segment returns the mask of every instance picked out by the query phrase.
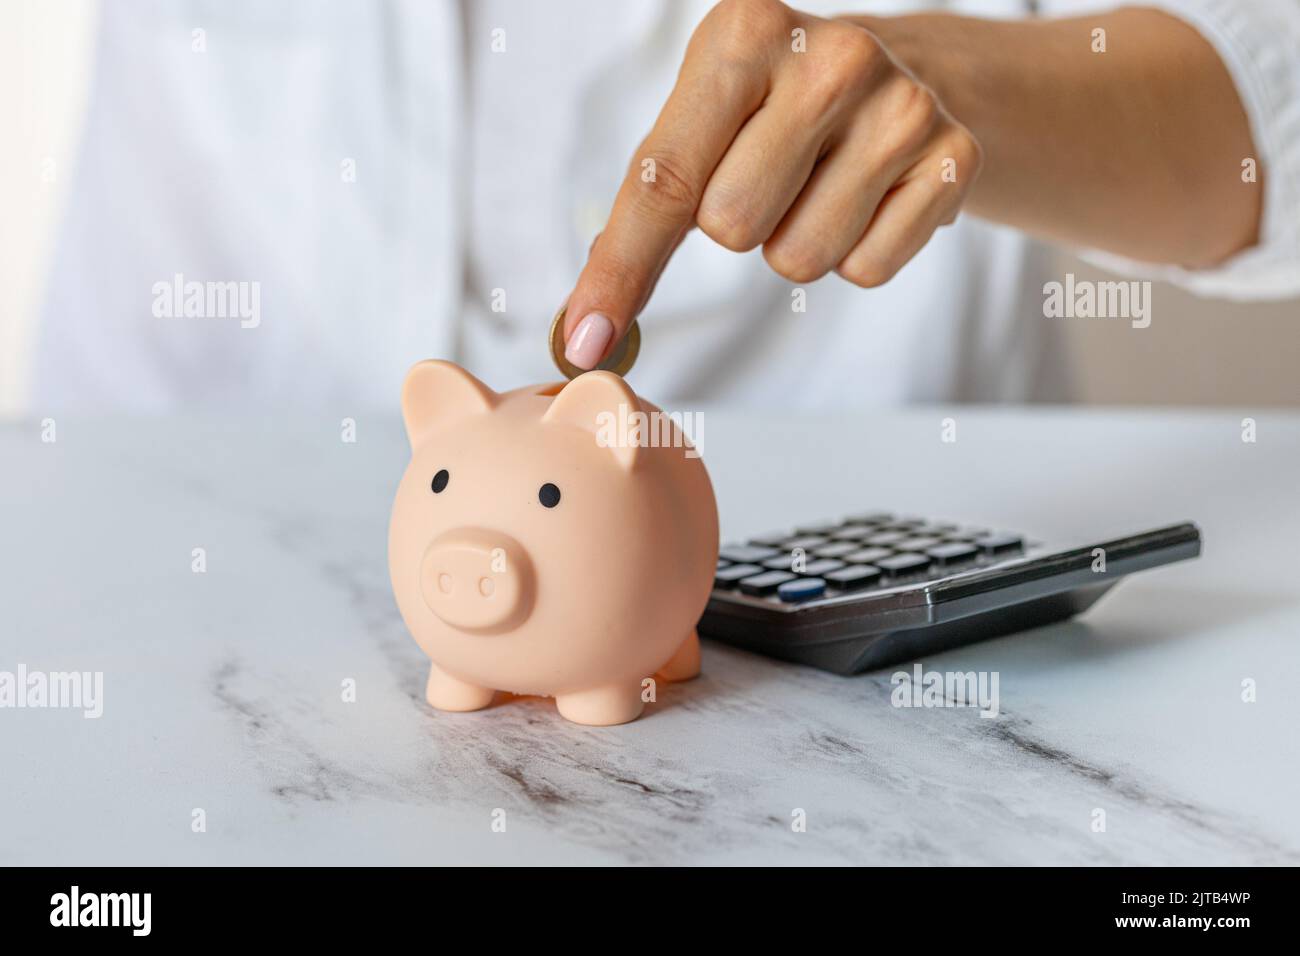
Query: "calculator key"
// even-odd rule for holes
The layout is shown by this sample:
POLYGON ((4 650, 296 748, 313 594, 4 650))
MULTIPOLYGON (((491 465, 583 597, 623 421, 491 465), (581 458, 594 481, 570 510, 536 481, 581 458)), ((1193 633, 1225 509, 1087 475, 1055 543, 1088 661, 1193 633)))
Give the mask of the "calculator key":
POLYGON ((925 519, 913 516, 900 516, 888 522, 888 527, 900 530, 912 528, 918 528, 926 524, 925 519))
POLYGON ((821 597, 825 592, 827 582, 820 578, 814 577, 810 578, 803 578, 781 584, 777 588, 777 595, 783 601, 790 603, 796 603, 821 597))
POLYGON ((824 578, 829 585, 847 591, 859 589, 877 584, 882 579, 882 572, 878 568, 867 565, 852 565, 840 570, 825 574, 824 578))
POLYGON ((754 564, 775 556, 779 554, 778 549, 772 547, 751 545, 727 545, 720 550, 720 557, 733 562, 754 564))
POLYGON ((756 596, 761 596, 772 593, 780 585, 789 581, 795 580, 796 576, 788 571, 769 570, 762 573, 745 578, 740 581, 740 588, 742 592, 756 596))
POLYGON ((909 536, 907 532, 901 531, 891 531, 874 535, 865 539, 864 543, 873 546, 886 546, 895 544, 900 541, 905 539, 909 536))
POLYGON ((859 549, 859 544, 856 542, 833 542, 833 543, 819 547, 813 550, 813 554, 822 558, 840 558, 849 553, 859 549))
POLYGON ((844 556, 844 560, 854 563, 861 564, 871 564, 881 559, 891 556, 894 552, 887 548, 874 547, 872 548, 866 548, 852 552, 844 556))
POLYGON ((932 562, 930 557, 921 554, 903 553, 879 561, 875 564, 887 577, 894 577, 919 572, 929 567, 932 562))
POLYGON ((976 539, 973 543, 980 548, 988 555, 992 555, 1021 550, 1024 541, 1021 536, 1008 533, 999 533, 984 536, 976 539))
POLYGON ((894 517, 891 512, 873 512, 863 513, 846 516, 845 522, 852 524, 879 524, 890 520, 894 517))
POLYGON ((728 566, 732 563, 724 559, 719 558, 716 565, 717 569, 721 569, 728 566))
POLYGON ((921 532, 927 535, 936 535, 940 536, 953 533, 959 532, 961 528, 957 525, 952 523, 938 521, 929 523, 922 528, 921 532))
POLYGON ((810 535, 806 536, 799 536, 787 539, 780 544, 784 550, 789 551, 798 548, 806 551, 829 543, 829 539, 825 536, 810 535))
POLYGON ((846 540, 859 541, 873 534, 878 533, 879 529, 869 525, 851 524, 839 528, 830 534, 834 540, 846 540))
POLYGON ((816 524, 798 525, 795 529, 796 534, 801 535, 817 535, 828 536, 840 526, 834 523, 818 523, 816 524))
POLYGON ((925 552, 940 565, 951 565, 974 559, 980 554, 980 549, 971 544, 963 542, 951 542, 930 548, 925 552))
POLYGON ((912 552, 921 552, 925 551, 929 548, 937 546, 942 543, 942 539, 932 536, 930 537, 916 537, 908 538, 898 542, 894 547, 898 550, 912 552))
POLYGON ((774 570, 792 571, 799 574, 817 576, 829 571, 836 570, 844 566, 844 561, 828 559, 814 559, 810 561, 805 558, 803 568, 795 567, 793 556, 786 553, 778 557, 762 562, 762 566, 767 569, 774 570))
POLYGON ((732 588, 742 579, 752 576, 763 571, 761 567, 750 564, 734 564, 715 572, 715 588, 732 588))
POLYGON ((955 531, 945 533, 942 535, 946 540, 955 541, 971 541, 977 538, 985 536, 991 532, 986 528, 970 527, 972 528, 960 528, 955 531))
POLYGON ((771 532, 751 537, 747 543, 761 546, 774 547, 778 546, 792 535, 789 529, 784 531, 771 532))

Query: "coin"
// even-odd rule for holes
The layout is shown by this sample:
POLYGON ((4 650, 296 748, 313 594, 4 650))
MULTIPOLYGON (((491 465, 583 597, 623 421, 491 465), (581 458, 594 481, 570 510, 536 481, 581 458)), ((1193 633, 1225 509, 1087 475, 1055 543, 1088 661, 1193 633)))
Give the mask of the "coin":
MULTIPOLYGON (((628 331, 614 347, 609 355, 598 365, 596 369, 611 371, 624 377, 633 366, 639 353, 641 338, 638 323, 634 320, 628 331)), ((571 380, 586 371, 569 362, 565 356, 565 343, 563 335, 564 320, 567 307, 562 307, 553 320, 549 337, 550 349, 555 365, 566 378, 571 380)))

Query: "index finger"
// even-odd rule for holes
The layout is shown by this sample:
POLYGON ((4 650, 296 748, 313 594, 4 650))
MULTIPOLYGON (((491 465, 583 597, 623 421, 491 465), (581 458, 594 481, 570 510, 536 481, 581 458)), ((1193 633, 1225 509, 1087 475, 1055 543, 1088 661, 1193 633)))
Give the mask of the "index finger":
POLYGON ((594 244, 569 300, 565 323, 566 357, 581 368, 593 368, 622 336, 645 303, 670 256, 692 226, 706 183, 744 122, 758 109, 767 93, 769 72, 758 65, 715 65, 689 53, 672 92, 652 130, 633 159, 620 188, 607 224, 594 244))

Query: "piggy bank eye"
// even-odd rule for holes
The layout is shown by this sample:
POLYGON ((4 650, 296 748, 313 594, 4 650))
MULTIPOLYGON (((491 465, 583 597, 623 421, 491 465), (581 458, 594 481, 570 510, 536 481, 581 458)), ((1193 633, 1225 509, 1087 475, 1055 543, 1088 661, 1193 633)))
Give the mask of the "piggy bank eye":
POLYGON ((445 468, 438 471, 432 479, 431 488, 434 493, 440 493, 447 487, 449 480, 449 473, 445 468))
POLYGON ((561 497, 560 489, 554 483, 545 483, 540 487, 538 495, 540 503, 547 508, 553 508, 558 505, 561 497))

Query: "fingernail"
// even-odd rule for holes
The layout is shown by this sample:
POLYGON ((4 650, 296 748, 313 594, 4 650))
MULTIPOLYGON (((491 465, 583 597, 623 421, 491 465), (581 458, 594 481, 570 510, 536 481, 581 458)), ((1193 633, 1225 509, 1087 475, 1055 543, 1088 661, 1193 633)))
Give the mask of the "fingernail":
POLYGON ((574 365, 586 370, 594 368, 602 358, 613 336, 614 328, 611 321, 604 314, 592 313, 584 317, 575 329, 566 346, 565 358, 574 365))

